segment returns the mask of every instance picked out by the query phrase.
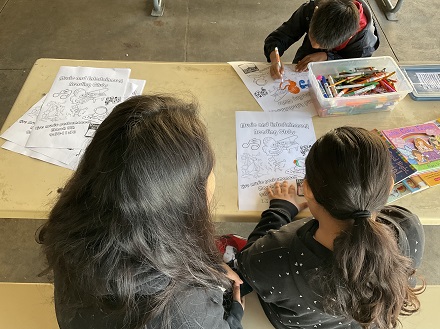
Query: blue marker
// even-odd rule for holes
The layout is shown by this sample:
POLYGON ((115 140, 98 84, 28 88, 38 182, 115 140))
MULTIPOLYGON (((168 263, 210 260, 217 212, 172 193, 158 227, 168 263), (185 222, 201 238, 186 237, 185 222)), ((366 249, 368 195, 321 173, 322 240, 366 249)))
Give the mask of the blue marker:
POLYGON ((328 83, 325 77, 326 76, 321 76, 321 81, 324 88, 329 98, 333 98, 333 95, 331 91, 328 83))
POLYGON ((323 93, 324 98, 328 98, 328 96, 324 87, 321 80, 321 76, 317 76, 316 78, 320 89, 321 89, 322 95, 323 93))

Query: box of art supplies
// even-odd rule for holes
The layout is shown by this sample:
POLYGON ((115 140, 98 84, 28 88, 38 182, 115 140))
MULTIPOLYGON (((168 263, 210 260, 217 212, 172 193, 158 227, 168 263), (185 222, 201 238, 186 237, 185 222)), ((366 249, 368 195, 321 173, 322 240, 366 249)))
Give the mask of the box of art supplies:
POLYGON ((313 62, 308 64, 309 85, 313 102, 320 117, 343 115, 348 115, 392 110, 399 101, 412 91, 412 86, 395 61, 389 56, 335 60, 322 62, 313 62))

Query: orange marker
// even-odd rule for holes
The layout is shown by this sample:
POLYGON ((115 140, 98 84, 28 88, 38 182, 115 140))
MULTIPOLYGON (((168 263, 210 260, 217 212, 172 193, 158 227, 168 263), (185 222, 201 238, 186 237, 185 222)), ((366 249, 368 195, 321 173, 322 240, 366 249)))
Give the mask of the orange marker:
POLYGON ((280 69, 281 79, 282 84, 284 82, 283 77, 281 71, 281 62, 278 49, 276 46, 274 50, 275 51, 276 59, 278 65, 280 69))

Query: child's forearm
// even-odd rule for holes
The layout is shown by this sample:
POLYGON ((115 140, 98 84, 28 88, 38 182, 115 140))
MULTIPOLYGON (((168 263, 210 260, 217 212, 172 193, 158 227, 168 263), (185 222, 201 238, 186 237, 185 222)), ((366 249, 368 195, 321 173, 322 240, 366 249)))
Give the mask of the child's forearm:
POLYGON ((287 201, 278 199, 273 199, 275 200, 271 200, 270 207, 262 213, 261 219, 255 228, 249 236, 248 241, 246 245, 243 250, 250 246, 257 240, 268 233, 272 229, 278 229, 292 221, 299 211, 295 205, 287 201))

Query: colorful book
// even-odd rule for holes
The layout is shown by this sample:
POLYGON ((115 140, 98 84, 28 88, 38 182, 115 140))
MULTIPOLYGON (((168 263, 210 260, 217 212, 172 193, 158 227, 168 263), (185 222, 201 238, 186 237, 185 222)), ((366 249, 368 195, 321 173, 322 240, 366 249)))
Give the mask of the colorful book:
POLYGON ((416 169, 418 173, 440 169, 440 127, 433 122, 430 122, 422 124, 392 129, 383 130, 382 133, 401 155, 416 169))
POLYGON ((419 175, 413 175, 413 176, 406 178, 400 182, 394 185, 389 197, 387 203, 393 202, 407 195, 419 192, 431 187, 423 181, 419 175))
POLYGON ((395 147, 395 146, 390 143, 383 135, 379 130, 375 129, 374 128, 373 132, 377 133, 384 141, 387 144, 391 158, 395 183, 395 184, 412 175, 417 171, 408 161, 407 159, 400 154, 395 147))
POLYGON ((428 186, 432 187, 440 184, 440 170, 435 170, 437 171, 432 171, 426 172, 419 174, 419 176, 428 186))

